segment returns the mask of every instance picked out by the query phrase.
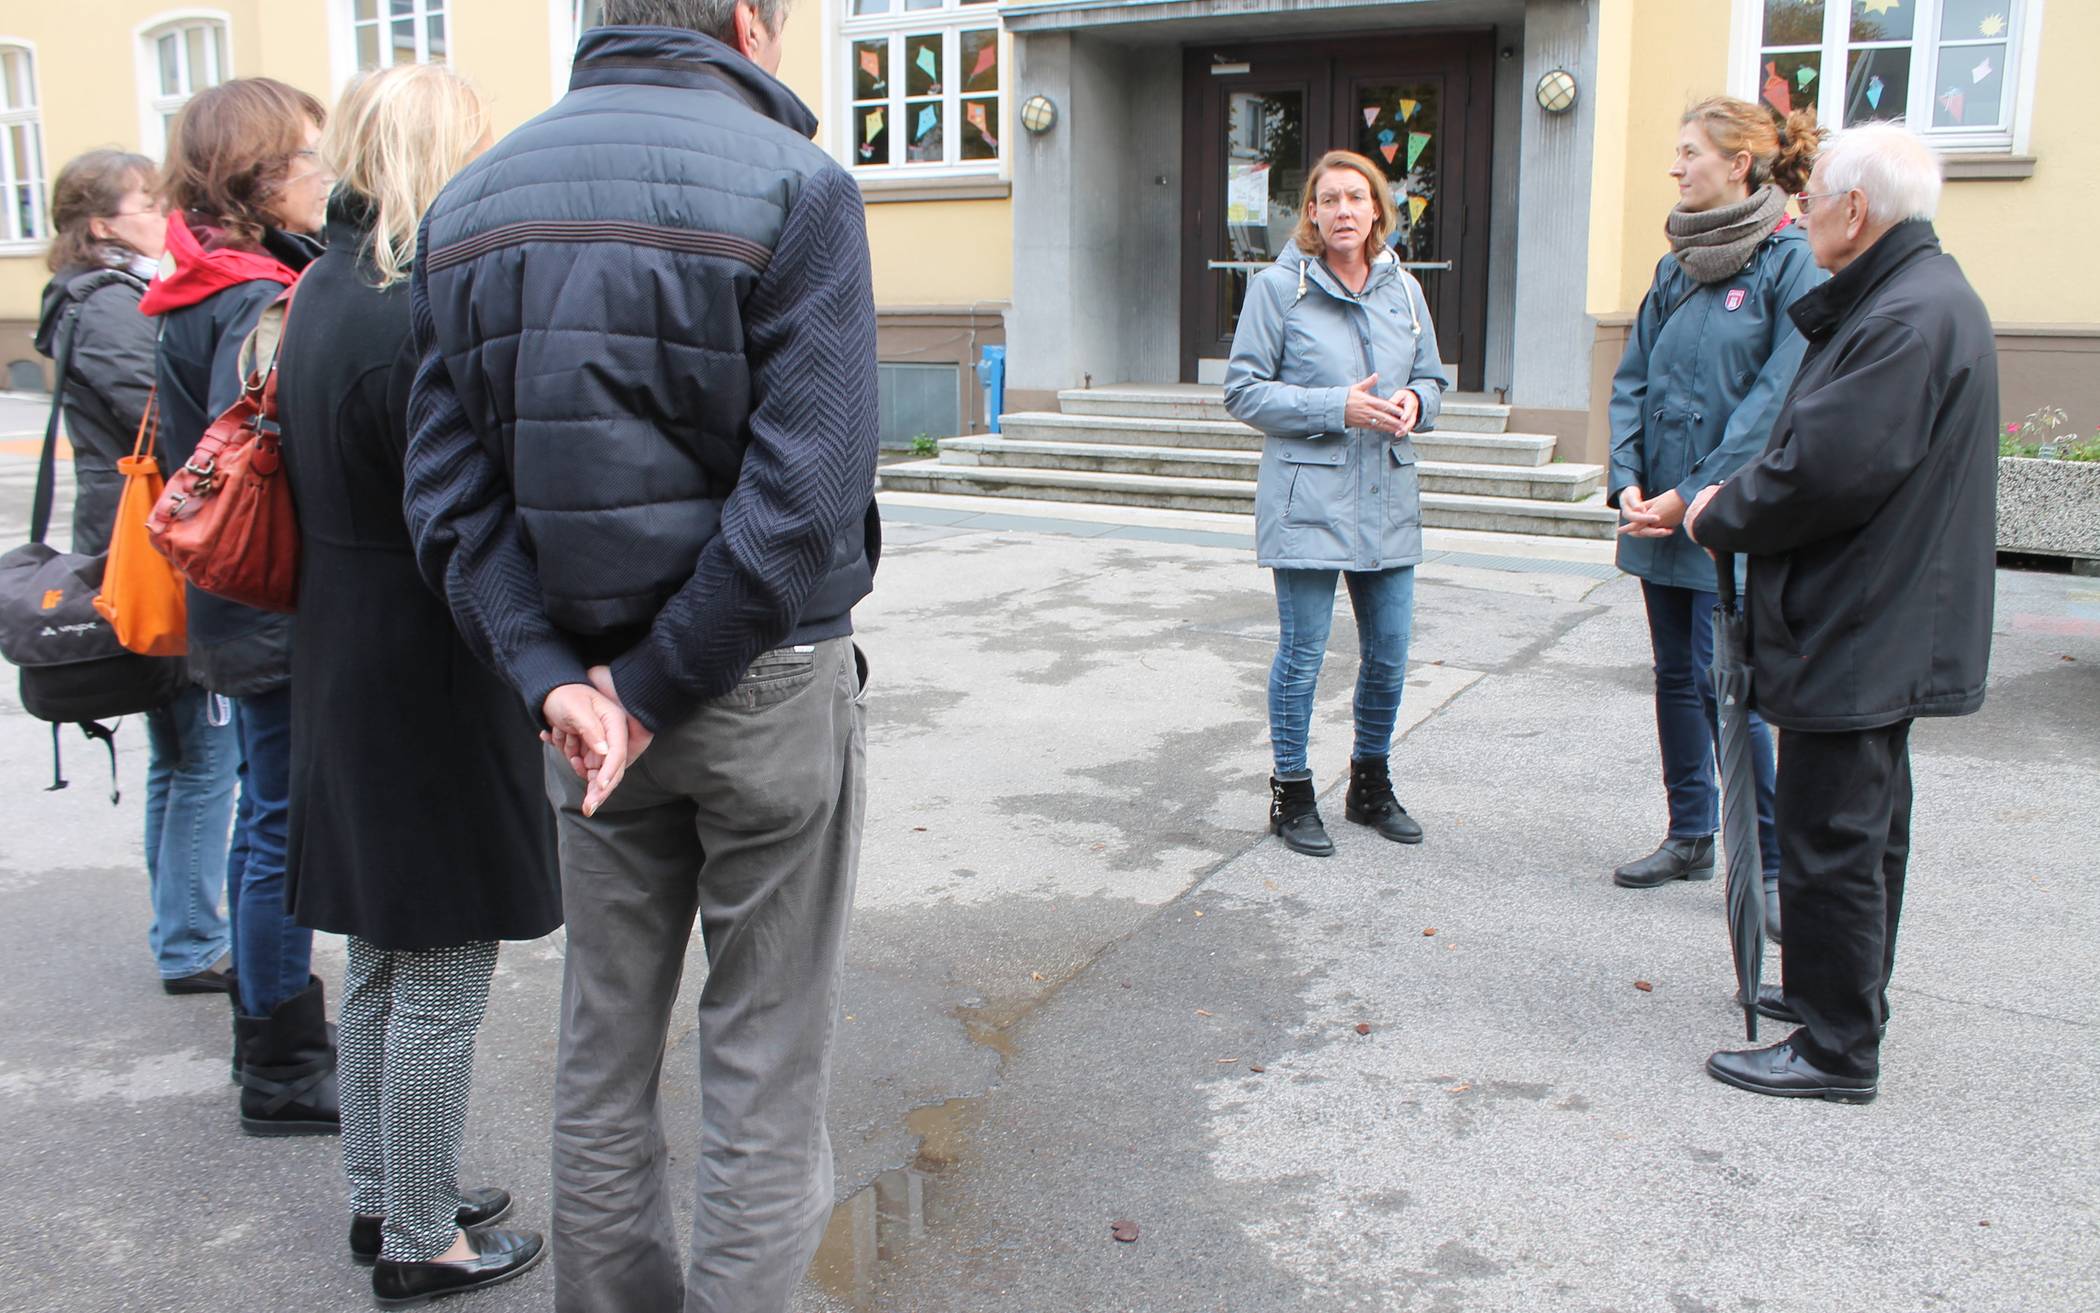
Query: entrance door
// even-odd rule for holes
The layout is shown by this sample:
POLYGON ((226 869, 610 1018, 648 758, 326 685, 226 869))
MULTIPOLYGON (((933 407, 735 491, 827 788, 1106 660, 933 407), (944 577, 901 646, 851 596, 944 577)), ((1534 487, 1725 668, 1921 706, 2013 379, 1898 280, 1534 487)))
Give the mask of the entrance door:
POLYGON ((1296 225, 1308 169, 1326 150, 1347 149, 1366 155, 1383 169, 1400 218, 1392 247, 1423 285, 1445 362, 1455 367, 1461 390, 1481 388, 1486 310, 1492 55, 1491 33, 1189 48, 1185 58, 1187 174, 1194 192, 1184 235, 1182 377, 1192 382, 1205 372, 1199 362, 1226 358, 1250 277, 1282 251, 1296 225))

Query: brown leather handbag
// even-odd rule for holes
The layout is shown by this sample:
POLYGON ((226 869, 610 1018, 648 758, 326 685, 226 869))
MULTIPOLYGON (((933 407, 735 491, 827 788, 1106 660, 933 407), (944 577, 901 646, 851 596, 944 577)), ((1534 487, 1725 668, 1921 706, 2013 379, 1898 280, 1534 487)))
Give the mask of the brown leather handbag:
POLYGON ((243 347, 245 385, 239 399, 208 427, 188 461, 171 476, 147 523, 153 545, 192 584, 209 593, 267 611, 292 612, 296 603, 299 537, 292 495, 284 472, 276 403, 277 349, 296 284, 265 309, 261 322, 243 347))

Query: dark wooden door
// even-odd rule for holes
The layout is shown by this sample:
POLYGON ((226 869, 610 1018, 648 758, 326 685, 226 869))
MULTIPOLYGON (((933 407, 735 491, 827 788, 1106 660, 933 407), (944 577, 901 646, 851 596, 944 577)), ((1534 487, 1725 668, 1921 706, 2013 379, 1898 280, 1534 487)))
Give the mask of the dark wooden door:
POLYGON ((1200 359, 1227 356, 1249 278, 1281 251, 1296 223, 1307 170, 1328 149, 1355 149, 1383 168, 1400 216, 1393 248, 1424 286, 1445 361, 1456 368, 1460 389, 1481 388, 1486 310, 1492 59, 1491 33, 1191 47, 1186 54, 1185 171, 1193 191, 1184 233, 1182 377, 1194 381, 1200 359))

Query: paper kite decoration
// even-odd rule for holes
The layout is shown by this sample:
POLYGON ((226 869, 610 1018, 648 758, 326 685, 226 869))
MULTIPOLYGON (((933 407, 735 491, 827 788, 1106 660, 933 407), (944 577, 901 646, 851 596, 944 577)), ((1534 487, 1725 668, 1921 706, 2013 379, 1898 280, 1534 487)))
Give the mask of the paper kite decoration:
POLYGON ((884 111, 878 108, 869 112, 864 123, 865 140, 870 143, 882 132, 884 124, 884 111))
POLYGON ((990 131, 986 106, 981 102, 967 102, 965 108, 966 118, 979 131, 987 145, 995 151, 998 147, 997 139, 990 131))
POLYGON ((859 61, 861 69, 874 81, 877 88, 881 87, 883 82, 880 59, 877 52, 863 49, 860 53, 859 61))
POLYGON ((1431 135, 1426 133, 1410 133, 1408 141, 1407 166, 1411 172, 1415 167, 1424 150, 1429 144, 1431 140, 1431 135))
POLYGON ((918 52, 915 62, 920 69, 924 71, 928 78, 937 80, 939 76, 937 55, 932 47, 922 47, 918 52))
POLYGON ((1878 109, 1885 88, 1884 80, 1878 76, 1872 76, 1869 80, 1865 94, 1871 108, 1878 109))
POLYGON ((1990 60, 1986 58, 1972 69, 1972 75, 1973 83, 1978 84, 1988 79, 1995 71, 1990 60))
POLYGON ((1797 71, 1797 80, 1800 87, 1805 90, 1817 77, 1817 71, 1813 68, 1805 65, 1797 71))
POLYGON ((1958 88, 1953 88, 1940 96, 1938 102, 1947 112, 1951 118, 1958 122, 1962 119, 1965 102, 1964 93, 1958 88))
POLYGON ((1392 143, 1397 139, 1397 135, 1394 130, 1389 128, 1380 131, 1378 138, 1379 142, 1383 145, 1392 143))
POLYGON ((997 58, 997 49, 996 44, 988 44, 980 50, 975 66, 969 76, 972 80, 976 79, 995 66, 997 58))
POLYGON ((1388 142, 1379 147, 1380 152, 1388 164, 1393 163, 1399 149, 1398 143, 1388 142))
POLYGON ((1411 224, 1419 224, 1430 203, 1428 198, 1411 194, 1408 198, 1408 206, 1411 224))
POLYGON ((1791 94, 1787 81, 1776 73, 1776 62, 1766 62, 1768 77, 1763 86, 1762 95, 1764 100, 1783 115, 1791 112, 1791 94))
POLYGON ((936 107, 929 105, 921 109, 914 135, 914 141, 921 141, 939 125, 939 115, 936 107))
POLYGON ((1400 115, 1403 122, 1410 121, 1420 107, 1417 100, 1404 98, 1399 102, 1400 108, 1400 115))
POLYGON ((1980 34, 1987 37, 1994 37, 2003 35, 2006 30, 2006 20, 2003 14, 1993 13, 1982 19, 1979 25, 1980 34))
POLYGON ((1363 107, 1364 122, 1367 128, 1374 125, 1381 112, 1380 107, 1373 105, 1363 107))

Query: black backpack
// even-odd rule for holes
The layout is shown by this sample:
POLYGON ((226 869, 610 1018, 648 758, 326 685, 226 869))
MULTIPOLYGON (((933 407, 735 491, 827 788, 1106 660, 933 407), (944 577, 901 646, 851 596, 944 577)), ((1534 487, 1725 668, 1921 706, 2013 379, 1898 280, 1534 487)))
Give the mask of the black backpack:
POLYGON ((164 706, 183 690, 186 680, 185 662, 179 657, 146 657, 127 651, 92 603, 102 581, 105 557, 60 553, 45 543, 55 495, 56 443, 71 352, 71 323, 63 326, 57 350, 57 378, 35 489, 28 543, 0 556, 0 655, 19 669, 21 702, 30 715, 52 724, 54 781, 47 792, 68 787, 60 765, 60 729, 70 722, 108 749, 111 766, 111 802, 118 802, 113 724, 104 723, 164 706))

